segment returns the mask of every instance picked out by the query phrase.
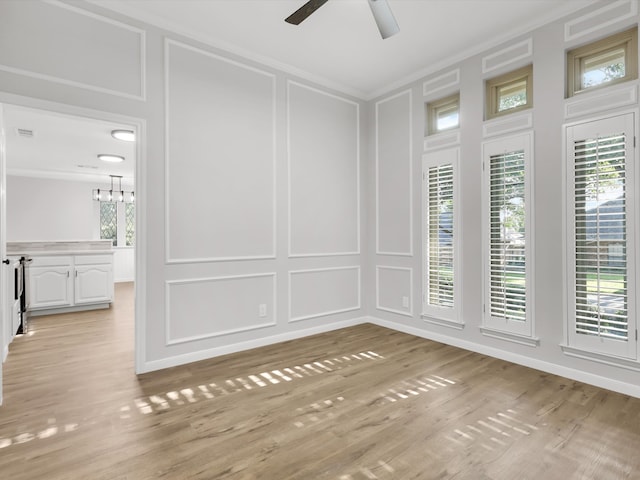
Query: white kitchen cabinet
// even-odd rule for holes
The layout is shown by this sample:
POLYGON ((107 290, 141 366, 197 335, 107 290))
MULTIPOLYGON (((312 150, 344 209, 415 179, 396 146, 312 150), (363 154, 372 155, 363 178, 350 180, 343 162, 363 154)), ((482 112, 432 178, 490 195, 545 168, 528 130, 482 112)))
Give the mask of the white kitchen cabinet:
POLYGON ((35 315, 63 312, 93 308, 104 308, 109 306, 113 299, 113 256, 109 254, 82 254, 84 255, 33 256, 33 261, 29 269, 29 310, 35 315))
POLYGON ((101 265, 79 265, 75 266, 75 279, 74 302, 76 305, 83 304, 111 302, 113 295, 113 270, 112 265, 103 264, 101 265))
POLYGON ((73 305, 73 299, 72 292, 73 280, 71 276, 72 269, 71 265, 64 265, 62 266, 33 266, 29 268, 29 304, 31 309, 49 308, 56 307, 65 307, 73 305))

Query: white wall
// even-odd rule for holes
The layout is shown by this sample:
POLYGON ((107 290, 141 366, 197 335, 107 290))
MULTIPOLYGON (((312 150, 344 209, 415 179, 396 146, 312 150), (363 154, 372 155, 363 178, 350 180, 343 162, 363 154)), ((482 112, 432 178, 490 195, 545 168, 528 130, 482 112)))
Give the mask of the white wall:
POLYGON ((94 201, 91 196, 93 187, 90 183, 71 181, 7 175, 7 241, 63 241, 100 239, 94 201))
POLYGON ((369 160, 371 170, 366 182, 378 187, 368 195, 367 204, 376 206, 377 215, 369 214, 372 221, 368 229, 368 262, 377 269, 369 272, 366 281, 367 306, 375 322, 379 324, 634 395, 640 396, 640 362, 618 362, 614 359, 582 359, 563 353, 561 346, 564 342, 563 255, 563 124, 637 107, 638 81, 610 88, 618 94, 592 103, 590 99, 604 92, 581 95, 565 102, 565 50, 628 28, 638 23, 637 2, 619 2, 617 8, 587 15, 603 5, 594 5, 565 19, 561 19, 440 70, 373 100, 376 107, 371 116, 377 136, 368 139, 374 154, 369 160), (535 215, 534 290, 535 334, 539 340, 539 346, 530 346, 483 335, 480 329, 483 312, 482 284, 483 278, 482 249, 482 141, 499 135, 534 130, 534 207, 535 215), (459 180, 461 227, 461 295, 459 299, 464 327, 437 325, 421 317, 422 277, 421 159, 427 147, 432 151, 453 146, 460 146, 459 180), (534 73, 534 108, 522 114, 516 114, 484 123, 484 80, 532 63, 534 73), (425 103, 460 91, 460 132, 425 138, 425 103), (414 254, 407 254, 406 240, 409 230, 407 216, 415 226, 411 240, 414 254), (388 158, 398 158, 398 169, 389 176, 388 158), (401 307, 402 296, 408 296, 414 311, 401 307), (413 134, 411 159, 407 162, 408 141, 413 134), (407 202, 408 183, 413 186, 413 197, 407 202))

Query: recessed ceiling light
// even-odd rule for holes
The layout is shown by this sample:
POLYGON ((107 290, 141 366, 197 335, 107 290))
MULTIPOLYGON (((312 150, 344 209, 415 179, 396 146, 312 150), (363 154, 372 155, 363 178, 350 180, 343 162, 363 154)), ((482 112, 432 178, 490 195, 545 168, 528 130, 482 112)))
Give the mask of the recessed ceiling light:
POLYGON ((111 131, 111 135, 115 138, 119 140, 130 142, 134 142, 135 140, 135 132, 132 130, 116 129, 118 130, 113 130, 111 131))
POLYGON ((98 159, 106 162, 110 162, 117 163, 125 161, 125 157, 119 155, 109 154, 99 154, 98 159))

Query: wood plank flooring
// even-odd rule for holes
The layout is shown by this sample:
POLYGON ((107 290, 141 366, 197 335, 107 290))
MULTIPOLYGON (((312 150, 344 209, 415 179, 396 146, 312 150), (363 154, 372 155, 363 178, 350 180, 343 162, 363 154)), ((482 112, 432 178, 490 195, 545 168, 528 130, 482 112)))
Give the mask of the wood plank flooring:
POLYGON ((142 480, 147 479, 244 479, 248 480, 321 479, 349 480, 422 479, 515 480, 528 479, 640 479, 640 400, 372 325, 364 325, 135 377, 133 370, 133 285, 117 284, 115 306, 106 310, 34 318, 30 335, 15 339, 5 366, 5 404, 0 409, 0 479, 142 480))

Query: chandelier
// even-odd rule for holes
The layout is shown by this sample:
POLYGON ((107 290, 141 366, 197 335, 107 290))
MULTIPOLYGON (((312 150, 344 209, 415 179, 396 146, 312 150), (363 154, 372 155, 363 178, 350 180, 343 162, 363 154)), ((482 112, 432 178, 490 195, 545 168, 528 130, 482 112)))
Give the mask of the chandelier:
POLYGON ((108 190, 98 189, 94 189, 92 193, 93 197, 93 200, 101 202, 120 202, 131 203, 135 202, 135 195, 133 191, 124 191, 122 188, 122 176, 116 175, 109 175, 111 179, 111 188, 108 190), (114 179, 117 179, 117 188, 114 188, 114 179))

